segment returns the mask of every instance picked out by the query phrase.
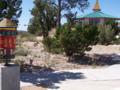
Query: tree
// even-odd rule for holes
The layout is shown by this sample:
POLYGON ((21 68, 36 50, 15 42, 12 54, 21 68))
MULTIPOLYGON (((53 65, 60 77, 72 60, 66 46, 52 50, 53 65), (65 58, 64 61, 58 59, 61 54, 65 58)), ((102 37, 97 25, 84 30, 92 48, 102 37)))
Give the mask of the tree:
POLYGON ((118 35, 119 33, 119 31, 118 22, 117 22, 114 20, 109 20, 104 23, 106 25, 110 25, 113 30, 114 28, 114 35, 118 35))
POLYGON ((62 47, 63 47, 66 54, 66 55, 70 57, 70 60, 74 55, 78 55, 83 56, 85 51, 87 51, 91 50, 90 46, 96 44, 96 43, 98 39, 98 34, 97 27, 93 25, 86 25, 80 26, 82 25, 78 25, 73 28, 70 29, 72 30, 68 30, 67 28, 63 30, 63 32, 61 36, 61 41, 62 47))
POLYGON ((115 29, 111 27, 113 26, 109 25, 103 24, 105 25, 99 25, 98 27, 99 33, 100 31, 99 36, 99 43, 102 44, 106 44, 104 45, 109 44, 114 40, 115 34, 115 29))
POLYGON ((41 29, 38 18, 34 17, 30 19, 28 28, 28 32, 32 34, 39 35, 41 35, 42 31, 41 33, 41 29))
POLYGON ((65 25, 65 26, 57 30, 55 36, 51 38, 46 39, 46 42, 45 40, 44 44, 49 52, 56 53, 61 53, 65 52, 65 53, 69 58, 69 60, 73 60, 73 57, 77 55, 82 56, 83 56, 85 55, 85 51, 87 51, 91 50, 91 47, 89 46, 94 45, 97 43, 98 39, 98 34, 99 34, 97 26, 93 25, 76 25, 69 27, 69 25, 65 25))
POLYGON ((16 22, 17 23, 18 22, 18 18, 19 18, 22 12, 22 6, 21 8, 22 0, 0 0, 0 9, 1 7, 0 12, 0 17, 1 19, 5 17, 6 18, 10 19, 16 22))
POLYGON ((7 3, 4 1, 0 1, 0 17, 2 15, 3 11, 3 10, 7 8, 7 3))
POLYGON ((67 19, 67 23, 69 28, 70 28, 76 24, 74 19, 76 18, 76 14, 78 13, 72 14, 74 13, 70 12, 69 13, 65 15, 67 19))
POLYGON ((30 32, 34 32, 35 34, 34 30, 37 29, 36 31, 42 33, 42 34, 44 37, 44 38, 48 36, 48 32, 54 27, 56 26, 56 20, 57 22, 56 17, 57 19, 56 15, 57 17, 57 11, 58 11, 56 6, 54 6, 52 0, 35 0, 34 3, 35 6, 34 7, 31 11, 31 13, 33 16, 32 20, 31 18, 30 26, 28 28, 29 33, 30 32))
POLYGON ((115 36, 119 34, 119 30, 118 23, 113 20, 109 20, 105 22, 101 25, 98 25, 99 35, 99 43, 102 44, 106 44, 104 45, 110 44, 114 41, 115 37, 115 36))
POLYGON ((59 29, 61 26, 61 22, 62 14, 63 10, 64 12, 63 16, 69 12, 72 12, 73 13, 71 10, 75 8, 78 8, 82 10, 83 11, 87 6, 88 8, 89 2, 88 4, 88 0, 53 0, 57 2, 53 3, 58 7, 58 12, 57 21, 57 25, 59 29), (58 2, 58 4, 55 3, 58 2), (65 12, 66 12, 66 13, 65 14, 65 12))
POLYGON ((72 9, 76 8, 80 8, 83 11, 88 5, 88 0, 35 0, 34 3, 35 6, 34 7, 31 12, 31 13, 33 16, 33 17, 30 21, 30 26, 29 24, 28 31, 31 32, 42 33, 43 36, 46 37, 48 36, 48 31, 50 31, 53 26, 56 26, 56 22, 59 29, 61 26, 61 18, 64 16, 68 16, 71 12, 73 15, 77 15, 73 13, 72 10, 72 9), (64 15, 63 13, 64 10, 64 15), (37 24, 38 23, 40 24, 37 24), (35 25, 36 24, 38 25, 35 25), (36 26, 33 26, 34 25, 36 26))

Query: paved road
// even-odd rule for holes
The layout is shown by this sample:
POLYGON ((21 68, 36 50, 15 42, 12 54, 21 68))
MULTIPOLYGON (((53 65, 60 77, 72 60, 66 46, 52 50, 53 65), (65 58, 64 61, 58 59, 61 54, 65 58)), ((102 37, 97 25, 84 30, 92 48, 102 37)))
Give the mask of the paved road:
POLYGON ((98 69, 88 69, 76 70, 72 70, 69 72, 78 73, 83 73, 81 74, 85 77, 82 79, 75 79, 73 80, 67 79, 64 81, 62 81, 59 83, 55 85, 59 88, 52 89, 54 88, 50 89, 47 90, 120 90, 120 65, 114 65, 109 67, 98 69))
POLYGON ((116 64, 108 67, 99 68, 95 69, 88 69, 72 70, 68 70, 52 72, 41 72, 37 71, 32 73, 23 73, 21 76, 21 87, 25 86, 29 86, 37 84, 41 83, 39 84, 45 85, 49 87, 48 90, 120 90, 120 64, 116 64))
POLYGON ((81 81, 78 80, 74 81, 69 81, 61 83, 61 85, 58 85, 61 87, 58 89, 48 89, 51 90, 120 90, 120 80, 116 80, 106 81, 81 81))

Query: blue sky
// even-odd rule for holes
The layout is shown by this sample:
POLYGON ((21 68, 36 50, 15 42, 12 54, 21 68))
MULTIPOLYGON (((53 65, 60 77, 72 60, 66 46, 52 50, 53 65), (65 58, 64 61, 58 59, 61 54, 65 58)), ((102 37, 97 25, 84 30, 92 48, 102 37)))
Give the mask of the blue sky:
MULTIPOLYGON (((30 18, 32 17, 30 13, 30 11, 33 7, 34 5, 33 4, 33 0, 23 0, 22 6, 23 10, 21 17, 19 19, 19 25, 18 30, 22 30, 27 31, 27 26, 24 25, 26 25, 30 24, 29 23, 30 18)), ((99 0, 102 11, 103 12, 107 14, 109 14, 113 16, 119 17, 120 19, 120 8, 119 10, 120 6, 120 0, 99 0)), ((93 11, 92 10, 92 9, 96 1, 97 0, 89 0, 90 3, 89 8, 84 11, 84 13, 80 12, 78 12, 78 15, 82 15, 87 14, 93 11)), ((62 22, 63 24, 65 20, 63 18, 62 22)))

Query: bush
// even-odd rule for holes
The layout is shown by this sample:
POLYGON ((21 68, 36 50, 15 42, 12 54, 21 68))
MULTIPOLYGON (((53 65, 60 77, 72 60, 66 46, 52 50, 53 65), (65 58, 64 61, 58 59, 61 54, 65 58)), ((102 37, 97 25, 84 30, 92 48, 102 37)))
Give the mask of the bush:
POLYGON ((78 25, 76 26, 70 30, 66 29, 64 29, 62 34, 61 37, 61 41, 62 47, 63 47, 65 52, 67 56, 72 57, 70 56, 78 55, 83 56, 85 51, 87 51, 91 50, 90 45, 92 45, 96 44, 96 43, 98 39, 97 35, 98 37, 98 34, 97 27, 92 25, 84 25, 82 26, 78 25))
POLYGON ((119 34, 120 31, 119 30, 118 23, 114 21, 110 20, 107 21, 103 24, 102 25, 98 25, 99 35, 99 43, 105 45, 116 43, 113 41, 117 41, 115 39, 115 36, 119 34))
POLYGON ((113 41, 115 37, 114 33, 114 29, 112 29, 112 26, 108 25, 99 25, 99 28, 98 29, 100 33, 99 34, 99 43, 101 44, 105 44, 103 45, 109 44, 113 41))
POLYGON ((55 54, 59 54, 63 52, 63 49, 61 47, 60 40, 54 37, 55 38, 48 37, 43 40, 43 45, 44 43, 46 50, 47 48, 47 51, 52 53, 55 54))
POLYGON ((90 45, 92 45, 96 44, 96 43, 98 40, 98 34, 97 27, 93 25, 86 25, 80 26, 82 25, 77 25, 71 28, 67 27, 67 26, 57 30, 55 36, 53 38, 47 37, 49 38, 45 38, 43 42, 48 51, 54 53, 61 53, 65 52, 67 56, 71 58, 71 57, 75 55, 79 55, 83 56, 85 51, 87 51, 91 50, 90 45))

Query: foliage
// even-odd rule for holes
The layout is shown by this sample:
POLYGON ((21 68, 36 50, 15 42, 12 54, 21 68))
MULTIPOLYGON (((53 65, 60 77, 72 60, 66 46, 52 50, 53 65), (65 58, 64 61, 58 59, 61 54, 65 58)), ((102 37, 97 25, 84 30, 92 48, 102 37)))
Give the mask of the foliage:
POLYGON ((0 17, 1 19, 5 17, 9 19, 11 19, 17 23, 19 21, 17 19, 19 18, 22 12, 21 3, 22 5, 22 0, 0 0, 0 9, 1 7, 0 12, 0 17))
POLYGON ((42 32, 41 29, 39 22, 39 20, 37 18, 33 17, 34 18, 30 19, 29 23, 31 24, 28 26, 28 32, 35 35, 41 35, 42 32))
POLYGON ((77 15, 73 12, 72 11, 73 9, 78 8, 82 10, 83 11, 88 5, 88 0, 34 0, 34 5, 35 5, 33 9, 31 11, 31 15, 32 13, 33 17, 30 21, 30 24, 28 28, 28 31, 33 34, 42 35, 45 37, 46 37, 48 36, 48 32, 52 29, 50 28, 56 27, 56 22, 59 29, 60 27, 61 29, 61 21, 62 17, 67 17, 68 19, 68 15, 70 18, 70 14, 75 15, 77 15))
MULTIPOLYGON (((71 56, 78 55, 83 56, 85 51, 87 51, 91 50, 90 46, 96 44, 96 43, 98 40, 98 35, 97 26, 91 25, 77 25, 71 28, 67 26, 62 27, 62 28, 57 30, 55 36, 53 38, 49 38, 45 41, 43 42, 45 46, 46 46, 48 51, 51 52, 54 50, 58 50, 63 53, 64 51, 68 57, 73 57, 71 56)), ((56 53, 55 51, 54 53, 56 53)))
POLYGON ((43 44, 44 44, 48 52, 54 53, 55 54, 59 54, 63 52, 63 48, 61 47, 60 40, 54 37, 55 38, 48 37, 43 40, 43 44))
POLYGON ((65 15, 69 14, 70 13, 76 13, 76 12, 72 12, 73 8, 74 10, 75 11, 75 8, 78 8, 82 10, 83 11, 87 6, 88 8, 89 2, 88 4, 88 0, 54 0, 52 1, 57 1, 53 3, 58 7, 58 11, 57 22, 59 29, 61 26, 61 18, 65 15), (64 13, 65 14, 62 13, 63 11, 64 13), (58 2, 57 4, 55 3, 58 2))
POLYGON ((98 29, 100 33, 99 34, 99 43, 104 44, 109 44, 114 40, 115 36, 115 31, 114 27, 113 29, 111 25, 99 25, 99 29, 98 29))
POLYGON ((52 4, 52 0, 35 0, 34 3, 35 6, 34 7, 31 11, 31 13, 33 16, 33 17, 30 21, 30 26, 29 24, 28 30, 29 32, 34 34, 39 33, 40 33, 45 37, 49 36, 48 35, 48 32, 54 27, 56 26, 57 7, 56 6, 52 4))
POLYGON ((4 9, 8 8, 7 7, 7 5, 5 1, 1 0, 0 3, 0 14, 2 14, 4 9))
POLYGON ((97 32, 97 28, 96 26, 88 25, 79 26, 81 25, 77 26, 75 26, 75 28, 70 29, 72 30, 64 29, 62 35, 61 34, 61 39, 62 47, 63 47, 66 54, 67 56, 82 55, 80 56, 84 55, 85 50, 86 51, 88 51, 92 49, 88 46, 96 44, 97 40, 98 30, 97 32))
POLYGON ((106 25, 110 25, 113 30, 114 28, 114 35, 118 35, 120 31, 120 28, 118 26, 118 22, 117 22, 114 20, 109 20, 104 23, 106 25))

